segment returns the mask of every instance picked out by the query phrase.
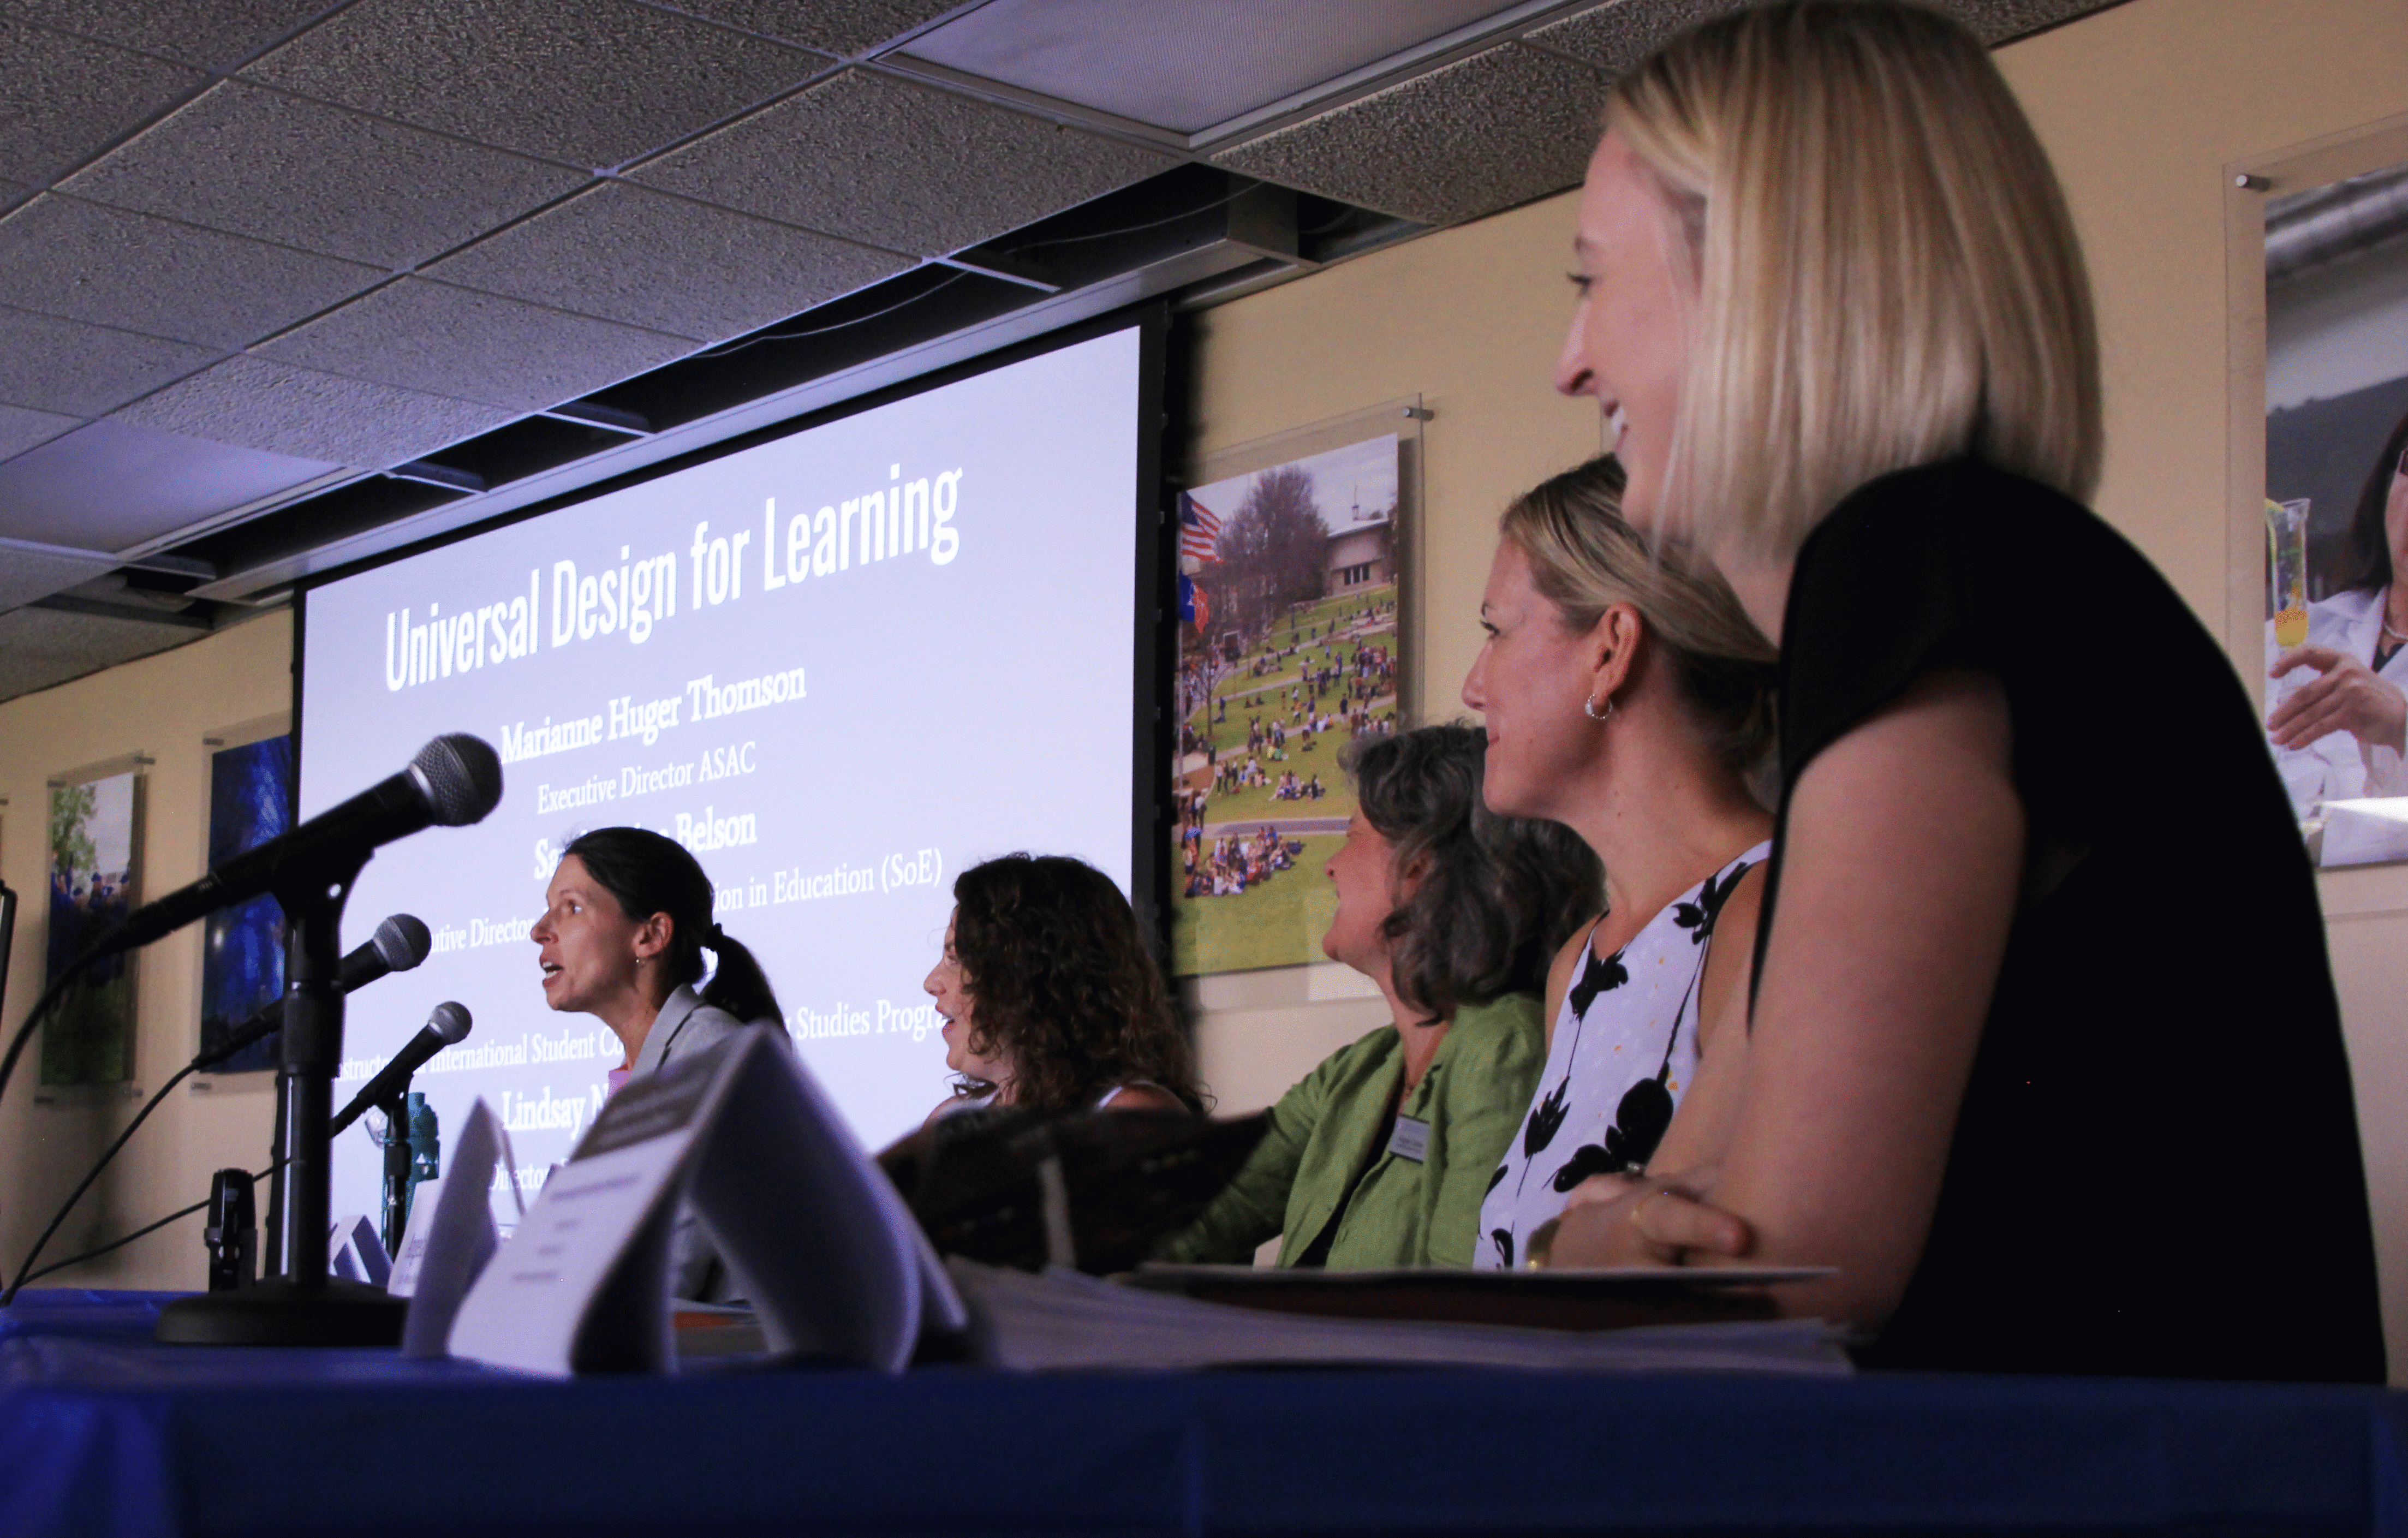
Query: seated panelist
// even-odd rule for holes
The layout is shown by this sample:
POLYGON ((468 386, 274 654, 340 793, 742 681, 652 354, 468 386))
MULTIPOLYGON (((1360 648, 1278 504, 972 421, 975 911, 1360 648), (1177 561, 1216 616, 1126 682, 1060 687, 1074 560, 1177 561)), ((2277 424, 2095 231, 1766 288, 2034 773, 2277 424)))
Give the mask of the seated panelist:
POLYGON ((1198 1112, 1204 1100, 1164 981, 1125 898, 1106 875, 1075 857, 1021 854, 992 859, 963 871, 954 883, 955 910, 945 935, 943 955, 924 984, 942 1019, 947 1068, 957 1075, 954 1093, 931 1113, 929 1123, 957 1113, 993 1106, 1041 1111, 1100 1109, 1198 1112))
POLYGON ((620 826, 591 830, 569 844, 547 890, 547 910, 528 937, 538 945, 546 1000, 554 1011, 587 1013, 600 1018, 624 1044, 624 1059, 611 1076, 613 1089, 630 1078, 649 1075, 676 1056, 700 1053, 753 1021, 782 1022, 781 1012, 764 972, 752 955, 713 922, 714 887, 695 858, 675 841, 647 830, 620 826), (713 976, 697 993, 706 948, 717 958, 713 976))
MULTIPOLYGON (((752 1024, 775 1026, 785 1041, 780 1006, 756 959, 712 921, 713 884, 691 854, 673 840, 647 830, 620 826, 591 830, 569 844, 548 888, 546 912, 529 933, 538 949, 546 1001, 556 1011, 585 1013, 600 1018, 623 1042, 624 1063, 609 1074, 612 1088, 700 1053, 752 1024), (700 991, 705 949, 714 953, 717 968, 700 991)), ((673 1242, 670 1285, 675 1297, 703 1299, 722 1293, 725 1273, 689 1212, 681 1211, 673 1242)))
POLYGON ((1361 793, 1345 841, 1326 866, 1339 902, 1322 948, 1379 985, 1393 1019, 1325 1060, 1271 1108, 1269 1130, 1233 1181, 1162 1257, 1176 1261, 1241 1262, 1270 1237, 1282 1239, 1280 1265, 1347 1268, 1472 1264, 1482 1198, 1536 1085, 1545 1051, 1538 990, 1552 954, 1598 900, 1598 864, 1570 830, 1556 824, 1492 815, 1483 804, 1484 732, 1447 725, 1352 743, 1340 759, 1361 793))
POLYGON ((1756 790, 1773 748, 1774 650, 1713 568, 1680 545, 1652 543, 1619 516, 1624 469, 1609 456, 1548 480, 1507 510, 1481 613, 1488 638, 1463 688, 1463 700, 1487 717, 1486 804, 1499 815, 1558 819, 1604 862, 1607 912, 1567 940, 1548 976, 1546 1063, 1540 1087, 1492 1180, 1481 1215, 1479 1266, 1514 1268, 1531 1263, 1535 1240, 1586 1181, 1646 1171, 1677 1124, 1684 1137, 1705 1137, 1717 1119, 1710 1107, 1674 1123, 1705 1056, 1745 1050, 1744 990, 1773 821, 1756 790))

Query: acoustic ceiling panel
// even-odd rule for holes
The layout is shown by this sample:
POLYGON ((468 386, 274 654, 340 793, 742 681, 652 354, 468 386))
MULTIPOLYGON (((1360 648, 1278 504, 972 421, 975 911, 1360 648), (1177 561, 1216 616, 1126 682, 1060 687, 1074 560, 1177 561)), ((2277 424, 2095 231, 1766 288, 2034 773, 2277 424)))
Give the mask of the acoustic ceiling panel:
POLYGON ((201 639, 206 632, 179 626, 32 608, 21 608, 0 614, 0 699, 11 698, 201 639))
POLYGON ((79 561, 71 556, 55 556, 50 552, 31 552, 19 544, 0 544, 0 612, 39 599, 108 573, 108 564, 102 561, 79 561))
POLYGON ((509 410, 294 367, 253 355, 233 357, 158 392, 116 414, 115 421, 264 452, 366 468, 382 468, 407 462, 512 420, 509 410))
POLYGON ((184 66, 40 28, 0 14, 0 58, 7 61, 7 89, 0 96, 0 175, 38 184, 72 167, 207 81, 206 77, 184 66))
POLYGON ((431 394, 467 399, 521 412, 550 408, 691 352, 690 340, 419 279, 406 278, 263 345, 257 352, 298 366, 431 394))
MULTIPOLYGON (((1526 41, 1583 59, 1612 77, 1627 72, 1681 32, 1713 17, 1745 7, 1750 0, 1610 0, 1605 4, 1527 34, 1526 41)), ((1964 22, 1993 46, 2113 4, 2117 0, 1924 0, 1964 22)))
POLYGON ((1357 69, 1506 8, 1498 0, 1187 0, 1178 5, 1131 6, 1124 0, 993 0, 912 40, 905 51, 948 67, 1182 133, 1194 133, 1357 69))
POLYGON ((210 346, 239 347, 358 293, 386 276, 381 269, 48 194, 0 220, 0 303, 210 346))
POLYGON ((9 610, 107 574, 110 566, 0 543, 0 612, 9 610))
POLYGON ((1475 218, 1578 183, 1597 137, 1604 85, 1588 67, 1552 54, 1508 43, 1212 156, 1214 163, 1241 173, 1430 224, 1444 224, 1475 218))
POLYGON ((1168 167, 1169 157, 994 106, 855 68, 725 128, 634 173, 636 179, 665 189, 888 249, 926 256, 957 251, 1168 167))
POLYGON ((595 168, 611 166, 676 139, 804 80, 826 63, 809 53, 630 0, 363 0, 252 65, 249 77, 309 95, 487 143, 595 168))
POLYGON ((597 188, 486 239, 428 269, 428 277, 709 342, 748 332, 910 266, 906 258, 616 181, 597 188))
POLYGON ((963 0, 673 0, 677 9, 830 54, 853 57, 950 12, 963 8, 963 0))
POLYGON ((223 82, 62 185, 63 190, 86 199, 391 268, 417 265, 578 187, 589 179, 579 171, 248 85, 223 82))
POLYGON ((1938 8, 1956 15, 1994 46, 2115 5, 2121 0, 1928 0, 1938 8))
POLYGON ((0 7, 58 28, 149 52, 164 54, 204 68, 227 69, 328 9, 331 0, 176 0, 171 4, 131 3, 127 0, 0 0, 0 7))
POLYGON ((0 461, 14 456, 79 425, 79 419, 72 416, 9 406, 0 405, 0 461))
POLYGON ((79 416, 96 416, 209 363, 213 352, 179 342, 0 307, 0 403, 79 416))
POLYGON ((1607 4, 1526 35, 1528 42, 1576 57, 1598 68, 1610 79, 1628 71, 1679 34, 1708 19, 1745 7, 1750 0, 1610 0, 1607 4))
POLYGON ((111 420, 96 421, 0 465, 0 537, 93 550, 119 551, 324 475, 339 467, 333 464, 210 443, 111 420))

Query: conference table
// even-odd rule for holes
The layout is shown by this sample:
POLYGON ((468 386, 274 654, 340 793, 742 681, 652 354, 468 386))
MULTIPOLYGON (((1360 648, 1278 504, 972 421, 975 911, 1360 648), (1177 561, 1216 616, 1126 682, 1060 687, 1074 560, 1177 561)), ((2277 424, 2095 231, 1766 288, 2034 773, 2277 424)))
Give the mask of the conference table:
POLYGON ((1813 1378, 1364 1370, 1025 1375, 943 1366, 896 1376, 720 1362, 672 1377, 550 1381, 383 1351, 159 1346, 149 1334, 165 1293, 30 1290, 0 1316, 0 1534, 278 1534, 965 1533, 1163 1534, 1905 1531, 2408 1534, 2408 1396, 2370 1388, 1898 1374, 1813 1378))

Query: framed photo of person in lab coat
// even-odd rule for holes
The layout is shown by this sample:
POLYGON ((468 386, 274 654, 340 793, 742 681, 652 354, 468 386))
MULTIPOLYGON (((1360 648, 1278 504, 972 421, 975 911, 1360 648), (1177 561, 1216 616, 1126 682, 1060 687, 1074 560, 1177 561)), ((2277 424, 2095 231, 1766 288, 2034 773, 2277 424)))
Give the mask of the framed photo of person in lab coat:
POLYGON ((2266 204, 2267 375, 2265 702, 2270 745, 2311 847, 2324 867, 2408 859, 2408 250, 2395 237, 2401 218, 2369 222, 2374 210, 2408 209, 2408 164, 2270 197, 2266 204))

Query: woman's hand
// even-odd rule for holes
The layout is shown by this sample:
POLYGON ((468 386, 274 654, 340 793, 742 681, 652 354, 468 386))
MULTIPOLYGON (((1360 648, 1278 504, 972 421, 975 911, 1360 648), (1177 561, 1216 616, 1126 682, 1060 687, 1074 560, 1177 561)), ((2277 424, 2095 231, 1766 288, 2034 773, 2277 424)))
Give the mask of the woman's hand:
POLYGON ((2268 716, 2268 731, 2277 747, 2300 750, 2332 731, 2347 731, 2363 744, 2408 752, 2408 694, 2374 673, 2365 661, 2325 645, 2306 644, 2283 652, 2269 675, 2278 679, 2304 666, 2322 675, 2293 692, 2268 716))
POLYGON ((1548 1261, 1550 1268, 1637 1265, 1712 1264, 1715 1259, 1745 1257, 1753 1246, 1754 1235, 1745 1222, 1698 1199, 1691 1184, 1647 1176, 1598 1175, 1585 1181, 1571 1193, 1558 1223, 1548 1261))

